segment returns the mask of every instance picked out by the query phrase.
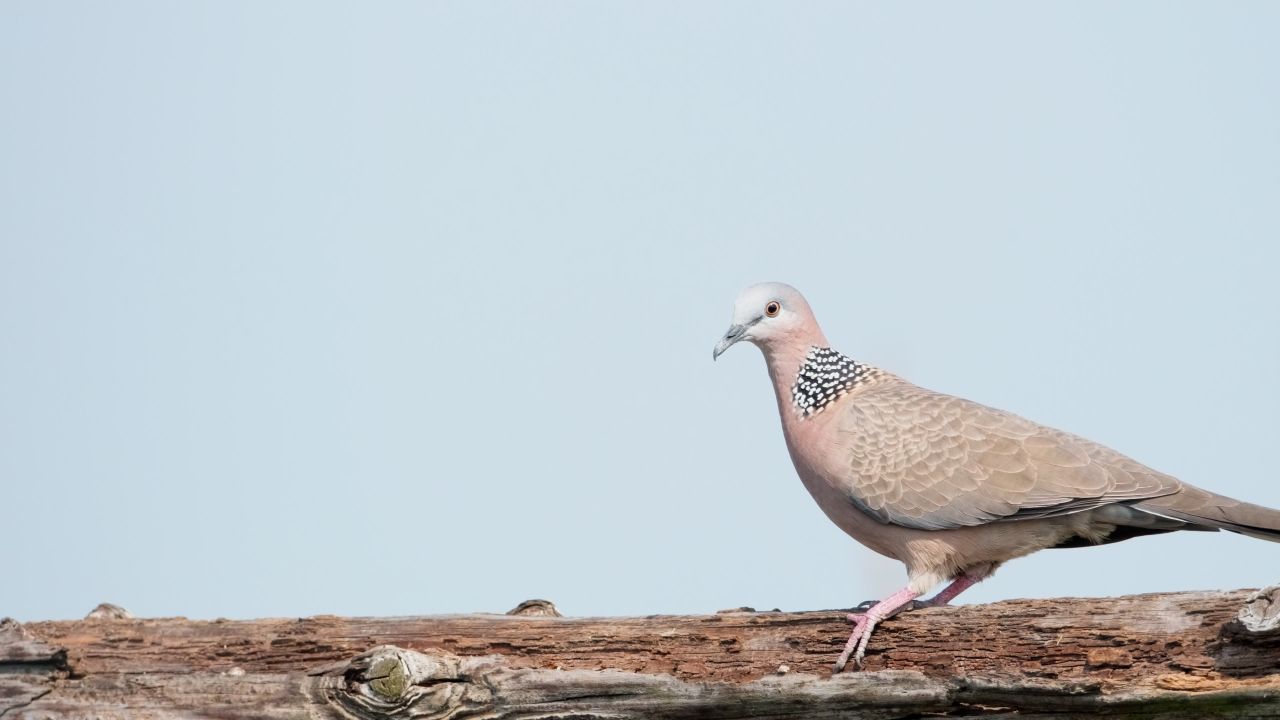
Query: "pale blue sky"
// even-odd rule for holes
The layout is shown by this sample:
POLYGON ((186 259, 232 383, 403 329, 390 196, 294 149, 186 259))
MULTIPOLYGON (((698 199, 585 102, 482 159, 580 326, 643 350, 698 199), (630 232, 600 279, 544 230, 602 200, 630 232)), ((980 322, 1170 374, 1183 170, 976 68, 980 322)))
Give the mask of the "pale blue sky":
MULTIPOLYGON (((1279 434, 1280 6, 1273 3, 621 3, 5 2, 0 8, 0 465, 7 547, 0 612, 21 619, 78 617, 103 600, 145 615, 227 617, 504 611, 527 597, 550 597, 569 615, 708 611, 739 605, 792 609, 843 607, 896 589, 902 568, 860 547, 826 522, 791 470, 759 352, 744 346, 710 362, 739 287, 762 279, 790 282, 805 291, 837 348, 926 384, 1103 441, 1159 469, 1220 492, 1280 507, 1276 451, 1279 434)), ((1016 560, 965 600, 1255 586, 1279 579, 1280 546, 1227 534, 1182 534, 1016 560)))

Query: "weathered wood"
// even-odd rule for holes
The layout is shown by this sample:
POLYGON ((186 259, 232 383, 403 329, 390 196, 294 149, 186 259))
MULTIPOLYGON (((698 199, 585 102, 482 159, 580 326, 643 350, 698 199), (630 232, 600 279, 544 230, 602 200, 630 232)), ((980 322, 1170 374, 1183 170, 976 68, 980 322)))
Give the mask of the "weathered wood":
POLYGON ((1103 715, 1115 717, 1256 718, 1280 716, 1280 642, 1270 621, 1280 604, 1280 588, 1250 595, 1249 591, 1159 594, 1099 599, 1026 600, 909 612, 884 623, 871 643, 866 671, 830 677, 830 665, 849 631, 843 612, 731 612, 708 616, 655 616, 640 618, 564 618, 551 616, 481 615, 398 618, 313 618, 242 621, 126 618, 123 612, 77 621, 0 624, 0 718, 376 718, 380 717, 609 718, 890 718, 983 714, 1045 718, 1103 715))

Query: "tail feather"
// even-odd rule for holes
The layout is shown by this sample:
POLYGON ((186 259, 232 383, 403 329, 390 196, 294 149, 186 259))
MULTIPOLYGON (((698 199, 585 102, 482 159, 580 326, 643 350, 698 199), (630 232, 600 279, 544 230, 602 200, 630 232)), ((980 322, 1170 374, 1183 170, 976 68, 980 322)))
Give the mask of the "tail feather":
POLYGON ((1181 521, 1197 526, 1220 529, 1274 542, 1280 542, 1280 511, 1208 492, 1192 486, 1184 486, 1179 492, 1134 503, 1132 507, 1158 516, 1181 521))

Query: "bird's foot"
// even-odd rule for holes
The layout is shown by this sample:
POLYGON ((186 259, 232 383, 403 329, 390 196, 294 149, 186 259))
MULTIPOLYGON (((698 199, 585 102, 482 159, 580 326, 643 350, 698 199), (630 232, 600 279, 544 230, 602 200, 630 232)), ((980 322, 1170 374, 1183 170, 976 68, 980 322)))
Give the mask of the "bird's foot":
MULTIPOLYGON (((907 587, 874 604, 863 612, 855 612, 847 615, 848 620, 854 624, 854 628, 841 654, 835 663, 834 673, 842 672, 852 657, 856 666, 860 669, 873 630, 880 621, 892 617, 902 610, 913 606, 913 602, 920 594, 907 587)), ((859 608, 868 604, 864 602, 859 608)))
POLYGON ((863 667, 863 661, 869 641, 875 627, 884 617, 877 613, 869 612, 865 614, 850 614, 846 617, 854 624, 854 629, 834 667, 834 673, 837 674, 843 671, 851 657, 859 670, 863 667))
POLYGON ((857 668, 861 668, 867 642, 875 623, 869 614, 859 614, 851 613, 847 615, 848 620, 854 624, 854 628, 842 652, 836 662, 834 668, 834 673, 840 673, 846 666, 852 655, 857 668))

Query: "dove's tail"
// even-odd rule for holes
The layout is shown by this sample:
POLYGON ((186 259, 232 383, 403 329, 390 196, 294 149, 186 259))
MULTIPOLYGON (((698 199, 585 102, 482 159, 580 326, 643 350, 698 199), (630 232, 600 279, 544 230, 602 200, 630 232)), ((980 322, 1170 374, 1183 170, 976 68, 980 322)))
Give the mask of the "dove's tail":
POLYGON ((1220 529, 1280 543, 1280 511, 1215 494, 1190 486, 1185 486, 1178 493, 1141 501, 1132 505, 1134 509, 1162 517, 1184 522, 1196 527, 1186 529, 1220 529))

